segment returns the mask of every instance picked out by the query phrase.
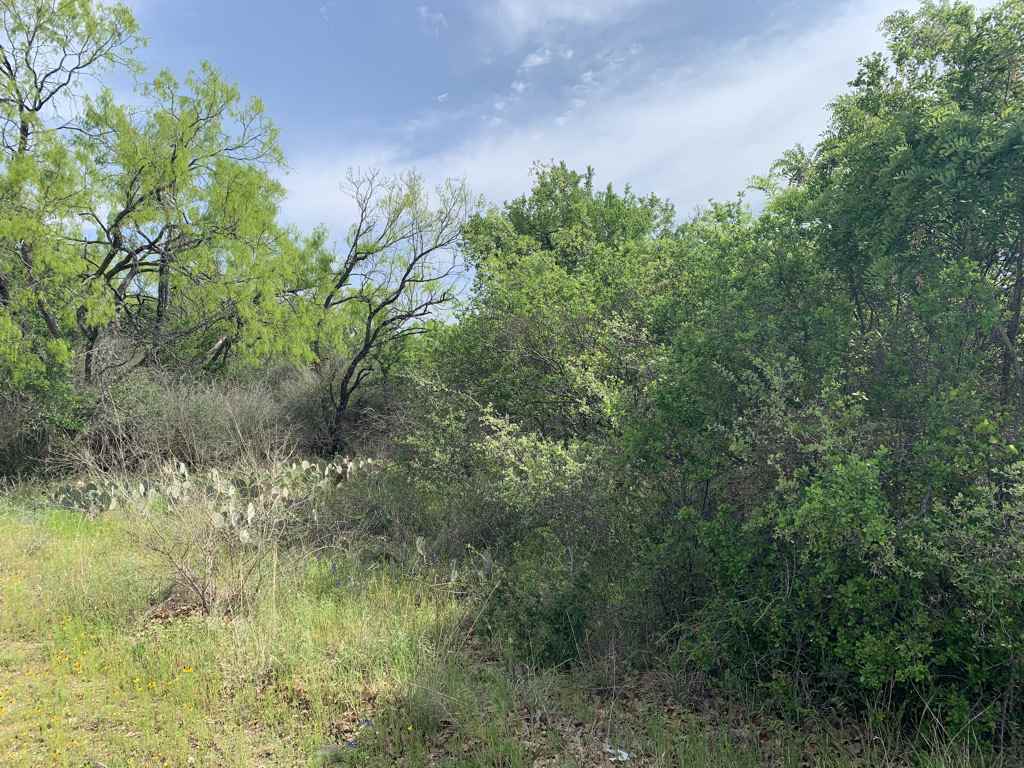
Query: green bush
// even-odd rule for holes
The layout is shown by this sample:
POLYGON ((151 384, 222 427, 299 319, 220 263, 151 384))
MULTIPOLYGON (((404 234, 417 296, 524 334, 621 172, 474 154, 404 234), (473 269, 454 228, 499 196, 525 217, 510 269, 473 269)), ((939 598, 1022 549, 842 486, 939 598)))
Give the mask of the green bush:
MULTIPOLYGON (((808 400, 804 380, 785 364, 760 363, 756 371, 736 377, 735 394, 744 406, 716 438, 729 452, 723 470, 675 508, 665 493, 681 486, 664 466, 633 463, 631 449, 556 440, 527 431, 442 388, 420 392, 421 418, 368 497, 377 500, 381 530, 425 539, 427 556, 459 559, 476 569, 480 551, 494 564, 480 593, 487 596, 481 615, 497 641, 532 663, 561 664, 613 654, 627 664, 670 662, 704 680, 760 690, 768 703, 793 713, 834 700, 853 707, 882 698, 911 717, 933 716, 949 727, 993 733, 1020 715, 1019 669, 1024 631, 1024 514, 1021 466, 1007 464, 1013 452, 984 420, 941 442, 920 441, 915 454, 895 454, 885 427, 871 419, 864 395, 843 395, 832 386, 808 400), (955 462, 955 471, 925 473, 922 468, 941 460, 955 462)), ((942 399, 940 424, 977 416, 954 397, 942 399)))
POLYGON ((41 470, 57 448, 64 442, 78 434, 86 425, 87 409, 83 398, 65 393, 45 392, 41 393, 5 392, 0 387, 0 477, 12 477, 35 473, 41 470))
POLYGON ((741 464, 716 483, 720 503, 710 509, 687 508, 668 525, 650 529, 655 540, 638 570, 637 583, 650 606, 675 604, 675 613, 660 610, 650 618, 658 624, 675 617, 675 653, 715 679, 763 687, 770 702, 781 680, 788 679, 808 707, 832 696, 853 706, 882 698, 910 715, 934 717, 949 727, 996 733, 1020 716, 1020 651, 1024 638, 1024 508, 1022 504, 1022 466, 1008 461, 1015 451, 994 438, 997 431, 986 419, 936 448, 942 456, 965 455, 953 472, 931 472, 923 489, 914 482, 920 467, 934 461, 923 439, 913 455, 899 455, 875 442, 890 442, 868 416, 862 398, 826 395, 813 403, 799 403, 785 388, 760 393, 747 386, 741 393, 754 405, 736 424, 730 441, 741 464), (747 475, 775 480, 754 498, 740 484, 747 475), (979 466, 977 454, 989 457, 979 466))
POLYGON ((548 529, 540 529, 516 546, 508 565, 498 571, 496 587, 485 605, 485 617, 495 637, 501 641, 517 656, 536 664, 557 665, 584 660, 586 639, 595 599, 601 600, 600 591, 593 582, 593 574, 587 563, 578 563, 567 548, 548 529))

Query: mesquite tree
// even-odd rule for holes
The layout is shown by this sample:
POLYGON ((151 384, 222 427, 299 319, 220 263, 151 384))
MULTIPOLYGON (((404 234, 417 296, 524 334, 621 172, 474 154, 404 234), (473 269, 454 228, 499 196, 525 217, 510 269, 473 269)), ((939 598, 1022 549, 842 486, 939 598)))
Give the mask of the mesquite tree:
MULTIPOLYGON (((176 353, 192 335, 211 341, 207 346, 218 345, 211 355, 224 350, 234 327, 255 319, 253 311, 276 313, 276 297, 290 273, 283 241, 288 238, 275 221, 283 189, 269 174, 283 162, 273 125, 267 120, 258 99, 243 104, 236 88, 224 82, 208 64, 181 86, 166 72, 142 89, 148 105, 136 112, 117 105, 108 92, 89 102, 78 143, 88 183, 86 202, 79 211, 83 221, 82 235, 72 239, 79 249, 82 280, 94 293, 94 305, 78 307, 78 321, 85 341, 84 367, 87 380, 93 372, 93 354, 101 331, 110 327, 132 339, 136 358, 158 359, 161 355, 178 364, 186 362, 176 353)), ((202 343, 184 345, 203 357, 202 343)))
POLYGON ((247 101, 207 63, 181 83, 165 71, 138 88, 137 106, 121 106, 107 89, 89 96, 82 84, 112 67, 138 69, 131 55, 139 42, 135 20, 126 6, 94 3, 89 0, 0 0, 0 380, 17 391, 45 391, 65 379, 77 352, 86 383, 103 370, 159 361, 176 365, 222 364, 231 350, 309 355, 298 334, 280 332, 281 325, 292 324, 292 308, 281 294, 296 283, 304 262, 294 233, 277 224, 277 207, 285 191, 272 175, 283 163, 276 132, 258 99, 247 101), (101 365, 96 365, 97 350, 107 336, 112 341, 101 365))
POLYGON ((79 127, 73 114, 85 80, 115 65, 133 65, 132 54, 139 42, 135 20, 125 5, 103 6, 87 0, 1 0, 0 5, 0 376, 19 388, 46 389, 59 369, 65 368, 70 359, 75 306, 79 298, 79 265, 65 236, 76 229, 74 213, 81 202, 81 177, 68 143, 79 127))
POLYGON ((426 332, 431 320, 439 318, 455 299, 463 266, 457 250, 463 224, 478 205, 462 182, 446 181, 432 197, 419 176, 411 172, 394 178, 373 172, 364 174, 349 173, 346 187, 356 207, 356 221, 349 230, 345 250, 321 254, 316 285, 310 296, 316 315, 311 344, 331 411, 333 446, 336 451, 344 447, 344 421, 354 394, 365 382, 385 376, 407 338, 426 332))

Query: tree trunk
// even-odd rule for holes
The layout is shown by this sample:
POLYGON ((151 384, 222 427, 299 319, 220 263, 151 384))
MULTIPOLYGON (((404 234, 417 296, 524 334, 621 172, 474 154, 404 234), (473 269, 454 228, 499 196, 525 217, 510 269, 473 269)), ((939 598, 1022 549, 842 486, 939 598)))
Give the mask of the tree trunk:
POLYGON ((147 355, 151 362, 155 362, 157 349, 160 345, 170 297, 170 259, 166 253, 162 253, 159 264, 157 302, 151 337, 150 348, 147 355))
POLYGON ((24 156, 27 152, 29 147, 30 131, 30 124, 25 114, 24 110, 20 110, 19 128, 18 156, 24 156))
POLYGON ((86 312, 84 307, 79 307, 76 316, 79 328, 86 340, 86 345, 84 359, 83 373, 86 384, 91 384, 93 379, 95 350, 100 333, 99 328, 89 327, 86 322, 86 312))
POLYGON ((345 434, 344 424, 352 393, 348 391, 346 386, 343 382, 341 393, 335 407, 333 420, 332 424, 331 449, 334 454, 340 454, 344 452, 347 446, 347 438, 345 434))
POLYGON ((93 329, 86 335, 86 346, 84 360, 84 376, 86 384, 91 384, 93 379, 94 371, 94 363, 95 351, 99 335, 99 329, 93 329))

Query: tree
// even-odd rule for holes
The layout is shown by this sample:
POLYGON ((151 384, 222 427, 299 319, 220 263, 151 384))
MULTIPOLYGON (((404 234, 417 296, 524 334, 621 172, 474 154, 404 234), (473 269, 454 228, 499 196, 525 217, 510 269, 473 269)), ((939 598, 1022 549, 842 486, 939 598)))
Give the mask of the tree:
POLYGON ((93 358, 101 333, 109 327, 131 341, 131 357, 139 360, 164 358, 179 364, 220 359, 245 337, 273 338, 287 345, 288 334, 268 334, 260 327, 277 314, 281 292, 297 277, 289 234, 275 223, 283 189, 269 174, 283 162, 275 130, 257 99, 243 104, 236 88, 224 82, 209 64, 204 64, 199 72, 189 76, 183 90, 169 73, 163 73, 140 91, 149 103, 139 111, 117 106, 109 91, 88 102, 76 144, 87 184, 78 214, 82 221, 81 234, 70 239, 78 251, 80 277, 90 296, 75 312, 84 341, 84 370, 87 382, 93 374, 93 358))
POLYGON ((764 211, 754 218, 719 206, 683 229, 685 277, 677 294, 674 341, 660 373, 639 446, 664 460, 647 464, 668 493, 662 525, 647 530, 671 555, 658 569, 683 561, 704 575, 668 581, 674 591, 708 596, 682 623, 715 628, 694 651, 719 653, 715 666, 744 658, 761 669, 798 670, 844 692, 884 689, 911 712, 926 708, 955 727, 1003 730, 1020 712, 1022 609, 1016 542, 1019 522, 1020 349, 1024 95, 1024 2, 1008 0, 981 12, 961 2, 925 2, 917 12, 895 14, 884 23, 889 50, 863 59, 858 76, 831 107, 829 130, 813 152, 789 152, 775 168, 790 186, 772 190, 764 211))
POLYGON ((892 446, 893 479, 890 489, 908 507, 925 509, 974 485, 978 477, 997 471, 1007 456, 996 447, 1019 433, 1024 382, 1020 338, 1024 267, 1024 2, 1007 0, 982 11, 965 2, 924 2, 918 11, 896 13, 883 23, 889 50, 864 59, 849 92, 838 98, 831 109, 829 130, 818 147, 804 185, 812 199, 805 226, 815 234, 823 263, 839 278, 852 308, 856 331, 849 340, 843 375, 849 392, 865 392, 869 417, 878 424, 879 439, 892 446))
POLYGON ((0 4, 0 192, 0 351, 0 377, 19 387, 45 389, 70 362, 71 344, 68 328, 74 321, 73 301, 78 273, 64 236, 73 226, 72 219, 81 194, 80 178, 65 139, 79 128, 74 119, 64 118, 64 110, 81 96, 83 80, 116 65, 132 65, 132 53, 139 43, 137 24, 125 5, 104 6, 88 0, 3 0, 0 4))
POLYGON ((222 366, 230 353, 278 354, 307 359, 310 351, 298 335, 279 331, 293 313, 284 291, 297 283, 304 264, 298 236, 276 224, 278 205, 285 191, 271 175, 284 164, 275 129, 257 98, 243 103, 238 91, 205 63, 182 84, 165 71, 139 89, 142 106, 130 108, 117 104, 109 90, 89 98, 80 83, 112 66, 136 68, 131 55, 138 42, 136 24, 127 8, 77 0, 25 2, 11 0, 0 5, 4 36, 0 61, 0 135, 5 151, 0 199, 4 214, 0 230, 0 336, 5 342, 2 363, 19 389, 58 381, 79 352, 86 384, 100 371, 147 363, 222 366), (98 372, 96 357, 109 339, 98 372))
POLYGON ((345 250, 339 253, 324 248, 315 261, 315 281, 306 292, 314 314, 311 346, 330 409, 332 445, 337 452, 345 448, 345 419, 355 394, 365 383, 385 378, 409 338, 425 333, 433 319, 441 318, 454 302, 464 269, 457 250, 464 223, 477 205, 463 183, 448 181, 438 189, 433 201, 420 177, 411 172, 394 178, 372 172, 361 175, 350 173, 346 187, 356 207, 356 221, 348 232, 345 250))
POLYGON ((465 235, 466 253, 475 270, 473 295, 438 351, 438 373, 448 383, 524 426, 547 436, 562 438, 603 435, 618 419, 623 401, 633 399, 646 386, 653 341, 651 318, 664 285, 673 281, 674 209, 656 196, 639 197, 630 190, 595 189, 592 169, 580 174, 558 164, 535 166, 531 192, 468 222, 465 235))
POLYGON ((862 332, 901 346, 904 357, 873 353, 875 381, 910 381, 900 396, 910 410, 945 388, 962 385, 967 377, 999 382, 997 396, 1004 405, 1014 401, 1024 392, 1019 345, 1024 274, 1024 115, 1024 2, 1009 0, 982 12, 963 2, 926 2, 916 13, 900 12, 885 20, 890 55, 864 58, 851 92, 837 100, 809 182, 819 200, 817 215, 829 225, 820 230, 825 253, 847 284, 862 332), (994 379, 987 375, 994 365, 1000 371, 994 379), (901 360, 913 365, 896 370, 901 360))

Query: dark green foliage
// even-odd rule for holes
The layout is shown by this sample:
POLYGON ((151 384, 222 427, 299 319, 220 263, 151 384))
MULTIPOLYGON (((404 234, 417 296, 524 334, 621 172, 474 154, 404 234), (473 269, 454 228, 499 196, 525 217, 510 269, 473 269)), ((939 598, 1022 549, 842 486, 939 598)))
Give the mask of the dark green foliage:
POLYGON ((681 227, 670 226, 671 210, 655 198, 595 191, 592 172, 576 174, 562 166, 538 167, 532 193, 470 223, 465 240, 477 272, 473 301, 435 347, 434 364, 457 422, 456 395, 505 419, 502 431, 469 430, 454 444, 431 440, 427 425, 416 440, 434 447, 434 462, 419 482, 433 488, 433 536, 494 549, 502 578, 489 611, 498 635, 532 658, 557 663, 604 647, 638 662, 669 652, 722 684, 753 685, 789 709, 830 700, 853 706, 881 699, 910 719, 936 718, 950 727, 1005 740, 1023 714, 1020 677, 1024 631, 1019 440, 1024 379, 1019 340, 1024 289, 1024 142, 1024 3, 1007 0, 982 13, 962 3, 929 3, 885 21, 889 52, 865 58, 850 90, 832 105, 830 128, 817 148, 791 150, 759 184, 769 199, 756 216, 742 202, 714 204, 681 227), (572 455, 582 469, 525 462, 509 446, 525 442, 535 457, 572 455), (510 477, 526 495, 508 495, 510 477), (605 632, 617 643, 590 642, 605 632))
POLYGON ((553 533, 545 529, 530 534, 514 547, 509 566, 498 574, 497 586, 485 606, 485 617, 497 639, 503 642, 515 654, 536 664, 559 666, 585 659, 589 650, 589 634, 593 631, 597 612, 608 597, 595 581, 593 563, 577 561, 553 533))

